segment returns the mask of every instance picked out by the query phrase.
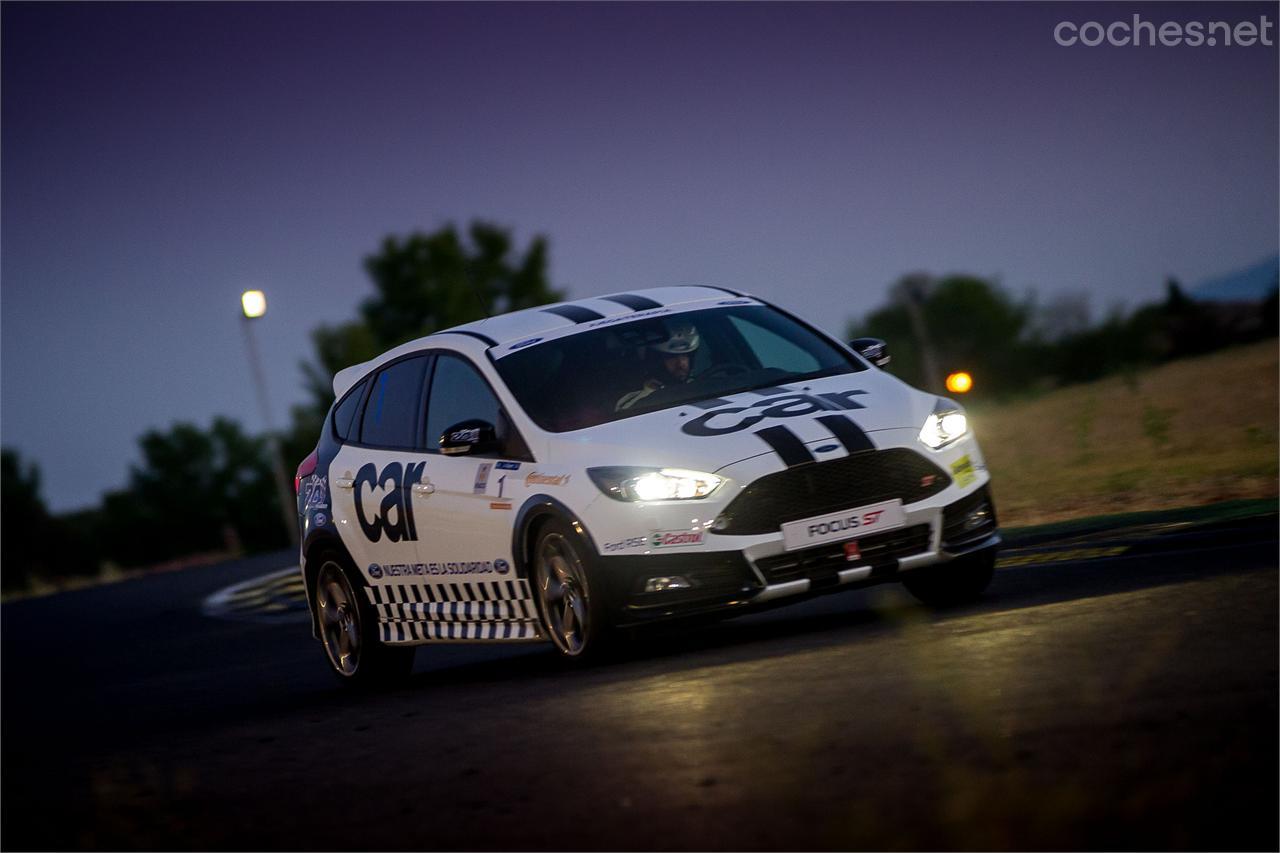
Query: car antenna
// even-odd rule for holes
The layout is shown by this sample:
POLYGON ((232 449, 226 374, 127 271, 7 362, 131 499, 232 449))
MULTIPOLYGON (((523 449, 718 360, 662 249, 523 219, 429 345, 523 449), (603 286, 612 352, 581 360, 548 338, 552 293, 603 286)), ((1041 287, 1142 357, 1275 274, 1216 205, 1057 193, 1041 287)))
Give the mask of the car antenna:
POLYGON ((476 300, 485 319, 491 319, 491 314, 487 302, 480 288, 478 283, 473 280, 469 280, 471 285, 472 293, 476 300))

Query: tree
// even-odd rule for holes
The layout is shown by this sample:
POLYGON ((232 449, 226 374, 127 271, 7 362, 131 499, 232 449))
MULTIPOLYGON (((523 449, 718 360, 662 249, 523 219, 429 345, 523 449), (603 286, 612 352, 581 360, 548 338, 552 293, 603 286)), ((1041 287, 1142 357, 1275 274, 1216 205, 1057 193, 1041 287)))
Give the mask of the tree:
POLYGON ((370 359, 392 347, 436 331, 493 315, 563 300, 564 294, 551 286, 547 273, 547 241, 538 235, 517 258, 510 233, 492 224, 476 221, 468 227, 465 241, 452 224, 430 234, 415 232, 403 238, 387 236, 377 252, 364 258, 364 266, 375 288, 375 294, 360 303, 358 319, 341 324, 321 326, 311 334, 316 353, 314 361, 302 365, 310 403, 293 411, 293 427, 284 444, 289 457, 301 459, 314 445, 320 423, 333 400, 332 379, 338 370, 370 359))
POLYGON ((103 535, 109 557, 125 565, 138 565, 203 551, 259 550, 287 546, 287 536, 280 523, 280 511, 274 489, 265 439, 246 435, 238 423, 219 416, 207 431, 189 423, 178 423, 166 431, 150 430, 138 440, 143 463, 131 467, 129 489, 105 496, 103 535))
POLYGON ((863 322, 850 325, 849 337, 872 336, 888 341, 893 359, 890 370, 911 384, 921 388, 940 387, 946 373, 962 369, 973 373, 977 389, 989 393, 1002 393, 1022 387, 1031 378, 1032 360, 1027 357, 1031 345, 1024 340, 1031 309, 1029 303, 1015 301, 995 283, 969 275, 951 275, 935 281, 916 273, 891 287, 893 303, 868 315, 863 322), (927 376, 920 333, 926 334, 941 376, 927 376), (908 291, 918 315, 914 321, 902 295, 908 291))
POLYGON ((1034 305, 1030 333, 1036 339, 1046 343, 1056 343, 1068 337, 1079 334, 1090 328, 1092 324, 1089 297, 1085 292, 1064 292, 1051 295, 1046 303, 1034 305))
POLYGON ((34 463, 24 463, 16 449, 6 448, 0 451, 0 518, 3 522, 3 534, 0 538, 0 585, 6 591, 26 589, 33 579, 52 580, 72 575, 92 574, 98 567, 97 554, 91 538, 49 513, 40 493, 40 471, 34 463))
POLYGON ((0 454, 0 516, 3 520, 3 534, 0 538, 0 580, 5 591, 27 588, 31 576, 46 573, 48 568, 43 558, 41 541, 50 518, 40 494, 40 476, 38 468, 34 463, 24 464, 18 452, 6 447, 0 454))

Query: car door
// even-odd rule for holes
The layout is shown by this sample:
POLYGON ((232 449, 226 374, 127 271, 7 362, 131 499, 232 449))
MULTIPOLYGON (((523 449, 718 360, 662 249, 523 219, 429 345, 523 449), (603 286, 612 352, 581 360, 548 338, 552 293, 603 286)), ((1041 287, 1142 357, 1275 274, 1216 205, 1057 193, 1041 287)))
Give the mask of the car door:
POLYGON ((426 412, 425 442, 428 450, 426 473, 434 487, 429 512, 418 518, 420 558, 430 566, 445 564, 450 580, 460 580, 456 575, 479 575, 476 580, 510 579, 512 528, 516 508, 512 498, 521 470, 529 468, 531 456, 487 381, 462 354, 438 352, 434 363, 426 412), (497 427, 498 448, 490 452, 455 456, 440 453, 440 439, 446 431, 464 421, 482 420, 497 427))
POLYGON ((430 354, 419 353, 388 364, 372 377, 361 412, 353 420, 348 441, 341 447, 330 466, 332 512, 340 537, 358 568, 373 582, 411 572, 418 559, 419 521, 424 512, 430 486, 425 474, 426 457, 420 442, 426 381, 431 361, 430 354))

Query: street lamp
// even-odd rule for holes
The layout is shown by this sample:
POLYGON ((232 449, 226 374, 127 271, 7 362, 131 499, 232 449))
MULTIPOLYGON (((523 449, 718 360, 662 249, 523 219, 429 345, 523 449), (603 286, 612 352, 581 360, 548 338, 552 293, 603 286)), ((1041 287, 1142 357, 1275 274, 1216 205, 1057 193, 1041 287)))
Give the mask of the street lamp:
POLYGON ((266 297, 261 290, 248 290, 243 293, 241 299, 244 331, 251 369, 268 438, 272 470, 283 519, 290 542, 294 548, 298 547, 298 531, 294 511, 294 497, 291 493, 286 479, 279 440, 274 430, 265 381, 252 328, 252 320, 262 317, 266 310, 266 297))
POLYGON ((928 296, 928 291, 932 284, 931 277, 925 273, 915 273, 903 277, 892 289, 893 296, 905 309, 915 337, 919 346, 924 374, 924 390, 936 391, 936 384, 940 376, 932 342, 922 308, 928 296))
POLYGON ((256 290, 250 290, 243 293, 241 299, 244 316, 248 319, 258 318, 264 315, 266 308, 266 301, 265 296, 262 291, 256 290))

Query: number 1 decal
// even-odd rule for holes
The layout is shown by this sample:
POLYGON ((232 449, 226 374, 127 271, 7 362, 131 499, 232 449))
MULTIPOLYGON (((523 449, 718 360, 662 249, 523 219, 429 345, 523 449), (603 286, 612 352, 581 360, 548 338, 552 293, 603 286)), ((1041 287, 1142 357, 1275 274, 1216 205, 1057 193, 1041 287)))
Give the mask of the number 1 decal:
POLYGON ((503 498, 503 491, 506 478, 505 474, 498 479, 499 491, 498 497, 499 499, 503 498))

